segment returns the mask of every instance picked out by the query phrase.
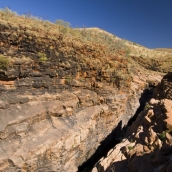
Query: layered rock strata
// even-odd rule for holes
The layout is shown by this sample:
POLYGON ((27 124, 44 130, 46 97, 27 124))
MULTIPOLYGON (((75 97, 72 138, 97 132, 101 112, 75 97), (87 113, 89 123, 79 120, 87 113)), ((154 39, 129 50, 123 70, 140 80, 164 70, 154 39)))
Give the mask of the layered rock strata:
MULTIPOLYGON (((14 171, 44 171, 67 171, 75 172, 79 166, 93 154, 101 141, 121 122, 123 127, 134 114, 139 106, 139 98, 144 89, 150 84, 157 84, 156 80, 162 78, 159 74, 155 74, 148 71, 142 71, 143 67, 135 65, 136 67, 131 71, 125 56, 124 50, 115 54, 111 53, 107 47, 90 42, 83 42, 77 37, 72 38, 56 32, 50 32, 45 29, 39 29, 39 27, 24 26, 21 24, 12 23, 2 20, 0 24, 0 96, 0 170, 5 172, 14 171), (131 72, 137 72, 133 75, 131 72)), ((52 29, 57 27, 52 24, 52 29)))
MULTIPOLYGON (((77 167, 80 165, 93 154, 101 141, 122 121, 122 125, 125 125, 134 113, 139 105, 138 98, 140 94, 130 95, 122 94, 116 90, 108 88, 105 88, 100 91, 101 95, 97 94, 96 92, 85 89, 75 89, 68 91, 63 91, 60 93, 41 92, 33 90, 34 91, 27 91, 22 94, 18 92, 7 92, 1 93, 0 108, 0 119, 1 123, 0 130, 1 131, 0 136, 1 139, 0 144, 0 169, 6 171, 52 171, 77 171, 77 167), (103 91, 107 92, 102 95, 103 91)), ((138 92, 140 90, 133 90, 134 92, 138 92)))

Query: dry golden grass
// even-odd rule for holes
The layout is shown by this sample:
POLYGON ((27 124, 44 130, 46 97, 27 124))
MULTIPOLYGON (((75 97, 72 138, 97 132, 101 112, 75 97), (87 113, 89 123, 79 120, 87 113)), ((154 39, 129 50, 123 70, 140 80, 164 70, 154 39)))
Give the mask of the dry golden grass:
MULTIPOLYGON (((20 16, 8 9, 0 10, 0 23, 7 26, 11 26, 16 29, 16 36, 18 32, 22 32, 29 35, 28 39, 32 39, 35 35, 37 43, 38 42, 45 38, 52 40, 58 41, 59 37, 61 36, 63 40, 64 46, 59 48, 59 52, 56 53, 64 52, 64 57, 71 57, 71 52, 75 51, 75 56, 79 61, 89 64, 90 66, 94 66, 110 71, 118 71, 119 75, 124 76, 128 76, 135 73, 134 72, 133 68, 139 68, 140 65, 149 69, 153 67, 161 67, 160 71, 166 71, 171 70, 172 55, 169 51, 167 52, 156 50, 149 49, 140 45, 120 38, 99 28, 70 28, 47 21, 41 19, 37 17, 30 16, 26 16, 22 15, 20 16), (156 62, 159 61, 160 65, 156 62), (157 64, 157 66, 154 65, 157 64)), ((52 50, 55 48, 51 45, 50 48, 52 50)))
POLYGON ((172 53, 172 48, 156 48, 155 50, 163 52, 172 53))

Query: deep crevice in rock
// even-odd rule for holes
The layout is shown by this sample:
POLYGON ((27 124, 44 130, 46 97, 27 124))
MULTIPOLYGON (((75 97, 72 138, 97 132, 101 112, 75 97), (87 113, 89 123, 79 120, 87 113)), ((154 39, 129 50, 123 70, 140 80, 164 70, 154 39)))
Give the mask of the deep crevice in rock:
POLYGON ((108 152, 118 144, 124 136, 126 132, 128 126, 130 126, 136 119, 140 112, 144 109, 145 105, 145 103, 149 101, 152 97, 153 91, 153 87, 151 87, 149 88, 144 90, 139 100, 140 104, 140 105, 133 117, 129 120, 127 125, 126 126, 122 128, 122 121, 120 121, 117 127, 101 142, 100 141, 100 145, 92 156, 85 162, 80 166, 78 168, 78 172, 91 172, 91 171, 94 166, 101 158, 106 156, 108 152))
POLYGON ((140 112, 144 110, 145 104, 147 102, 152 98, 153 92, 153 88, 155 87, 149 87, 149 88, 144 90, 139 100, 140 105, 135 114, 128 122, 128 125, 127 123, 126 128, 129 126, 131 126, 131 125, 136 119, 140 113, 140 112))

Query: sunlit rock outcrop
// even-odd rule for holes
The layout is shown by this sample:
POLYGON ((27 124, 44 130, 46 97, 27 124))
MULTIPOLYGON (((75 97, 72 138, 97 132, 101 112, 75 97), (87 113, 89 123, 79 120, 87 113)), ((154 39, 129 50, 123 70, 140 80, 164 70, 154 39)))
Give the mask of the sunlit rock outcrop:
POLYGON ((122 172, 120 171, 128 172, 139 171, 137 172, 153 171, 157 172, 164 171, 169 172, 171 171, 172 163, 171 156, 172 158, 172 95, 172 73, 170 72, 164 76, 161 82, 154 91, 153 97, 150 101, 146 103, 145 107, 138 117, 128 129, 126 135, 120 144, 116 145, 113 149, 109 151, 107 157, 104 157, 97 163, 92 171, 95 172, 111 172, 109 171, 122 172))

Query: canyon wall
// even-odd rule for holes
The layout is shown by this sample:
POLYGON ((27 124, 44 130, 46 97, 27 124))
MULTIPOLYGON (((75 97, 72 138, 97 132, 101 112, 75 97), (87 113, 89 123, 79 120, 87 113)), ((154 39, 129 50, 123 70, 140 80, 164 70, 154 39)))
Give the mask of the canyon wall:
POLYGON ((154 93, 152 99, 146 103, 144 110, 140 113, 138 117, 128 129, 126 134, 122 141, 112 149, 108 153, 106 157, 102 157, 97 163, 92 171, 95 172, 112 172, 110 171, 119 172, 123 171, 126 172, 133 172, 131 171, 143 172, 148 171, 161 172, 163 171, 170 172, 172 168, 172 114, 172 73, 170 72, 164 76, 160 84, 154 89, 154 93))
POLYGON ((74 41, 69 40, 61 34, 52 34, 38 28, 36 30, 6 22, 1 22, 0 27, 0 43, 1 47, 0 52, 0 129, 0 170, 5 172, 18 171, 64 171, 73 172, 94 153, 102 140, 120 123, 123 128, 135 113, 139 105, 139 99, 144 89, 149 87, 157 85, 161 78, 161 74, 154 72, 145 70, 140 66, 133 68, 134 74, 130 73, 127 59, 120 56, 125 56, 125 51, 120 51, 116 55, 108 54, 104 50, 104 45, 96 45, 88 43, 82 43, 77 39, 74 41))

